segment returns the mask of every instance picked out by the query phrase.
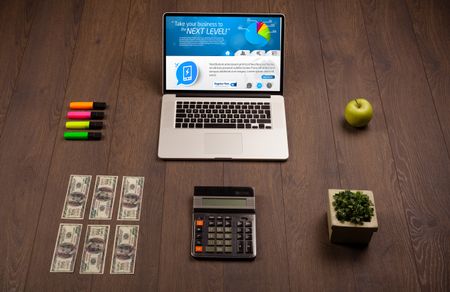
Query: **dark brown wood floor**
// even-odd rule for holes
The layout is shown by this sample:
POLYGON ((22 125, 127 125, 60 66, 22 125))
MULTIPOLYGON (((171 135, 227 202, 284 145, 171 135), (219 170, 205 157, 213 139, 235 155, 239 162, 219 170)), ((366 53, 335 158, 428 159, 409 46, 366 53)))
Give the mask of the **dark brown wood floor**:
MULTIPOLYGON (((188 1, 164 0, 73 1, 5 0, 0 2, 0 286, 4 291, 157 291, 300 291, 450 291, 450 2, 446 0, 275 0, 202 0, 188 1), (166 11, 284 12, 287 16, 285 88, 290 154, 288 162, 167 162, 156 159, 161 98, 161 14, 166 11), (80 252, 74 274, 50 274, 49 269, 68 180, 71 173, 88 174, 144 175, 146 180, 136 272, 132 276, 102 275, 88 276, 78 274, 80 252), (189 258, 192 190, 194 185, 248 185, 256 188, 258 220, 258 256, 255 262, 199 262, 189 258), (380 228, 367 249, 357 249, 328 243, 325 214, 327 188, 372 189, 375 195, 380 228), (105 139, 97 143, 76 143, 63 141, 64 122, 69 100, 105 100, 109 105, 105 139), (353 130, 342 122, 343 109, 348 99, 360 96, 368 98, 374 106, 375 116, 367 130, 353 130)), ((112 244, 110 239, 107 268, 112 244)))

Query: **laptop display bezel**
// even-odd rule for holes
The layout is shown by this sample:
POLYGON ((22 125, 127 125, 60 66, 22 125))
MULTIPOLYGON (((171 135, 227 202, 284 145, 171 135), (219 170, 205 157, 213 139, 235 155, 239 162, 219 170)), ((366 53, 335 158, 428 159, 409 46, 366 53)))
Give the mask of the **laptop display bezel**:
POLYGON ((284 75, 284 46, 285 18, 283 14, 277 13, 200 13, 178 12, 165 12, 162 20, 163 32, 163 65, 162 63, 163 71, 163 75, 162 79, 163 83, 163 94, 196 95, 200 96, 207 95, 225 95, 223 96, 232 95, 236 96, 243 95, 256 95, 254 96, 263 95, 283 95, 284 75), (280 17, 281 21, 280 58, 280 91, 258 90, 189 90, 167 89, 166 78, 166 40, 167 36, 166 25, 166 18, 169 16, 200 16, 198 17, 207 16, 234 17, 280 17))

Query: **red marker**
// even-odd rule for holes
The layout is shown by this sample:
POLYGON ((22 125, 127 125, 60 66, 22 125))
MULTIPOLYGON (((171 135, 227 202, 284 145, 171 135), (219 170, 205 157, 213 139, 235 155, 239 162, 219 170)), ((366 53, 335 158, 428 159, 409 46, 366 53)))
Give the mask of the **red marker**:
POLYGON ((80 111, 71 111, 67 113, 67 118, 70 119, 95 120, 99 120, 104 118, 104 113, 102 112, 98 112, 80 111))

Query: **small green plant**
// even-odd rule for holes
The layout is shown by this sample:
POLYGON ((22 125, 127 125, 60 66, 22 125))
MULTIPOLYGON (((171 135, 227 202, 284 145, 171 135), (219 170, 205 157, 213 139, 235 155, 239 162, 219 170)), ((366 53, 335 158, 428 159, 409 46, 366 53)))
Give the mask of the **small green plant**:
POLYGON ((349 190, 346 190, 335 194, 333 197, 334 198, 333 205, 335 209, 337 219, 342 222, 347 221, 351 222, 355 224, 363 225, 364 222, 370 222, 374 212, 373 204, 368 196, 358 191, 356 193, 349 190))

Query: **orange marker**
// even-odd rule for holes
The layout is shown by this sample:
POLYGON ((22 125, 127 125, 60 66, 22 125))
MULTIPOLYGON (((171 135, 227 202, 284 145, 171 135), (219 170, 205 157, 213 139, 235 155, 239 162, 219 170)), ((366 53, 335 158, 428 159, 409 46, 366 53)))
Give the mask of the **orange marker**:
POLYGON ((104 102, 70 102, 70 109, 81 110, 87 110, 91 109, 98 110, 104 110, 106 107, 106 103, 104 102))

